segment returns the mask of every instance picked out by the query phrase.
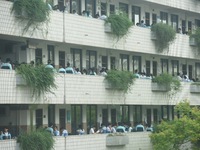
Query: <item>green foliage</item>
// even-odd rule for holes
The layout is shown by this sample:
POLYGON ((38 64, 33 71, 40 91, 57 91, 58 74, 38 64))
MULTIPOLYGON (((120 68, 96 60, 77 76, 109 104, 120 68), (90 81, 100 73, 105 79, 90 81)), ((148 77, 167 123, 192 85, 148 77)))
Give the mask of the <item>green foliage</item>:
POLYGON ((111 85, 112 88, 114 89, 123 90, 125 94, 126 93, 127 93, 131 86, 134 82, 134 78, 135 79, 133 74, 131 72, 127 71, 126 71, 110 70, 105 78, 111 85))
POLYGON ((195 31, 195 33, 190 35, 190 38, 194 38, 197 45, 199 52, 200 50, 200 27, 198 27, 195 31))
POLYGON ((49 18, 49 9, 47 4, 42 0, 16 0, 15 2, 14 0, 13 6, 11 12, 14 12, 17 16, 18 19, 20 19, 20 21, 26 20, 27 22, 24 28, 24 32, 27 32, 31 26, 33 27, 33 31, 40 25, 42 25, 39 23, 47 22, 49 18))
POLYGON ((30 65, 23 64, 16 68, 17 75, 18 74, 20 74, 25 81, 26 81, 27 85, 31 88, 33 96, 37 97, 36 98, 41 96, 41 94, 42 94, 49 93, 47 92, 54 93, 50 90, 53 88, 56 88, 54 74, 55 76, 55 74, 52 69, 47 68, 46 69, 44 65, 39 65, 35 67, 30 66, 30 65))
POLYGON ((157 41, 155 41, 158 48, 158 52, 163 52, 163 50, 169 46, 170 42, 174 41, 176 34, 175 30, 170 26, 166 24, 160 23, 158 23, 156 24, 151 27, 151 31, 154 32, 155 35, 157 39, 155 40, 157 41))
POLYGON ((126 14, 120 13, 122 14, 113 14, 108 17, 105 22, 105 24, 107 23, 111 23, 111 27, 114 35, 116 36, 118 40, 124 36, 128 33, 129 29, 132 25, 132 23, 129 19, 126 14))
POLYGON ((178 91, 180 89, 181 85, 180 81, 176 78, 169 74, 165 73, 161 74, 161 75, 156 77, 152 79, 152 82, 155 82, 161 85, 166 85, 164 86, 169 87, 169 90, 172 91, 172 90, 174 91, 178 91))
POLYGON ((21 150, 49 150, 53 149, 54 141, 54 140, 51 134, 47 131, 43 129, 39 129, 39 130, 28 132, 30 133, 23 133, 18 136, 17 141, 17 142, 21 144, 20 145, 21 150))
POLYGON ((195 107, 190 107, 190 104, 185 101, 180 103, 175 107, 175 111, 178 115, 179 113, 180 118, 176 118, 172 121, 162 121, 161 124, 157 125, 157 127, 156 131, 151 134, 150 137, 153 144, 154 150, 177 150, 181 149, 181 146, 186 143, 187 144, 192 143, 192 148, 194 149, 198 149, 200 136, 200 112, 199 108, 195 107))

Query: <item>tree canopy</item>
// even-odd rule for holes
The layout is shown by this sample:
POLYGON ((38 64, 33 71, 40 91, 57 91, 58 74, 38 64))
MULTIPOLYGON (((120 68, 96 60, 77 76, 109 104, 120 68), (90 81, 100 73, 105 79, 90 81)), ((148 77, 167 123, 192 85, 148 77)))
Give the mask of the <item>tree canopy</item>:
POLYGON ((154 149, 155 150, 180 150, 187 149, 189 145, 193 150, 198 150, 200 146, 200 111, 198 107, 191 107, 189 103, 185 101, 180 103, 175 106, 175 112, 177 115, 173 121, 163 121, 158 125, 155 127, 155 131, 150 136, 154 149))

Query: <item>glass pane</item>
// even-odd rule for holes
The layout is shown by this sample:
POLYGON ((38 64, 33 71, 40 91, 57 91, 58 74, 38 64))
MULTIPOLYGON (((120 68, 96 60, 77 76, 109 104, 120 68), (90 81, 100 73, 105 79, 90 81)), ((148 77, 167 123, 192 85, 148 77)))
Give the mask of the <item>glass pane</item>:
POLYGON ((79 6, 80 8, 80 5, 79 0, 72 0, 71 3, 71 12, 73 12, 75 10, 77 14, 80 14, 79 10, 80 11, 79 6))

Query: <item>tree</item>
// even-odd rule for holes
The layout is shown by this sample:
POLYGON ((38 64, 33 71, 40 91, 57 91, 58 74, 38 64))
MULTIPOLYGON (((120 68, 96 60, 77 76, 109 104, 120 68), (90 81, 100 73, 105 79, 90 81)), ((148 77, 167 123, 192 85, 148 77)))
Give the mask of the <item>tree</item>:
POLYGON ((162 121, 161 124, 157 125, 155 130, 150 136, 153 146, 155 150, 180 150, 184 149, 184 146, 192 146, 192 149, 196 150, 199 149, 200 143, 200 111, 198 107, 191 107, 189 103, 185 101, 180 103, 175 107, 175 112, 177 113, 177 117, 172 121, 162 121))

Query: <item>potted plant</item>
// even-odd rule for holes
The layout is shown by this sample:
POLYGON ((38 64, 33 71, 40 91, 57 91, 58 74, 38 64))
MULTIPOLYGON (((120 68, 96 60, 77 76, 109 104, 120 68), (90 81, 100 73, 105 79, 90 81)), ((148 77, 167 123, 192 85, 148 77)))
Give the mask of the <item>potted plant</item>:
POLYGON ((197 46, 199 52, 200 50, 200 27, 198 27, 194 32, 194 33, 190 35, 190 45, 193 46, 197 46))
POLYGON ((165 73, 162 74, 152 79, 152 91, 159 91, 163 92, 170 91, 174 90, 172 91, 177 91, 179 90, 181 85, 179 80, 178 79, 173 77, 172 75, 165 73))
POLYGON ((26 22, 23 30, 23 34, 24 33, 28 31, 31 26, 33 29, 32 31, 36 30, 34 29, 39 29, 38 27, 43 23, 48 22, 49 18, 49 10, 50 10, 47 3, 46 3, 42 0, 16 0, 15 2, 14 0, 13 6, 11 10, 11 14, 12 13, 14 12, 17 18, 21 22, 27 21, 26 22))
POLYGON ((110 70, 109 72, 108 70, 107 76, 105 76, 106 81, 107 79, 106 88, 108 89, 121 90, 125 93, 127 93, 131 86, 134 82, 135 77, 134 76, 131 72, 127 71, 110 70))
POLYGON ((41 96, 41 94, 44 94, 49 92, 54 93, 50 90, 53 88, 56 88, 55 81, 55 77, 54 79, 55 74, 52 69, 45 68, 45 66, 43 65, 38 65, 35 67, 30 66, 32 65, 23 64, 18 67, 17 67, 16 71, 17 75, 20 75, 25 81, 27 85, 28 86, 29 86, 32 92, 32 96, 34 96, 37 98, 41 96))
POLYGON ((115 133, 111 133, 106 136, 106 146, 123 146, 127 144, 129 144, 129 138, 125 133, 121 133, 117 132, 115 133))
POLYGON ((126 14, 121 13, 119 14, 111 14, 105 21, 105 26, 108 28, 106 28, 107 30, 110 25, 110 32, 112 32, 112 33, 117 39, 118 40, 124 36, 127 35, 128 32, 130 27, 132 26, 132 22, 129 19, 126 14))
POLYGON ((151 32, 152 31, 156 38, 155 42, 158 50, 158 52, 163 52, 164 49, 168 47, 170 43, 174 41, 176 34, 175 30, 170 26, 166 24, 160 23, 156 23, 158 24, 154 24, 151 28, 151 32))
POLYGON ((49 150, 53 149, 54 141, 55 143, 53 136, 52 137, 51 133, 44 129, 39 129, 35 131, 31 131, 27 133, 24 133, 20 134, 17 138, 17 144, 18 142, 21 149, 22 150, 49 150))
POLYGON ((190 88, 190 92, 193 93, 200 93, 200 82, 193 82, 192 84, 191 82, 190 88))

